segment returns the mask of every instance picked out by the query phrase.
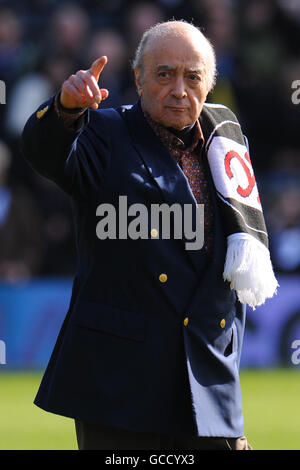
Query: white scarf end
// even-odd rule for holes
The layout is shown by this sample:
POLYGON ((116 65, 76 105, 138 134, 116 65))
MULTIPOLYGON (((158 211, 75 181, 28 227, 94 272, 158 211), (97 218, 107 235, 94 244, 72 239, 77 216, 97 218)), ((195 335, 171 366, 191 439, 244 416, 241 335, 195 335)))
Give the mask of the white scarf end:
POLYGON ((248 305, 254 309, 265 302, 267 298, 273 297, 277 292, 279 285, 274 274, 269 251, 262 243, 250 235, 243 233, 239 233, 228 236, 228 244, 223 276, 224 280, 229 282, 232 289, 236 290, 237 296, 240 302, 248 305))

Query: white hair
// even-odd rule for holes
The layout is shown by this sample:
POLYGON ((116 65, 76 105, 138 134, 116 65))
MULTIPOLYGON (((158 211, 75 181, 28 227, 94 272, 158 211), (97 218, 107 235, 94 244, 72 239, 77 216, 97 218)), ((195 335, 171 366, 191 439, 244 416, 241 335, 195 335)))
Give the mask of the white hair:
POLYGON ((217 72, 216 67, 216 59, 214 49, 211 43, 204 35, 199 28, 184 20, 170 20, 162 23, 158 23, 145 31, 137 47, 134 58, 132 62, 132 68, 140 70, 141 78, 143 78, 144 68, 143 62, 145 49, 150 39, 157 39, 162 38, 171 32, 179 37, 182 36, 183 30, 189 28, 194 32, 196 31, 199 36, 199 45, 202 45, 205 52, 205 66, 208 91, 211 91, 215 85, 217 72))

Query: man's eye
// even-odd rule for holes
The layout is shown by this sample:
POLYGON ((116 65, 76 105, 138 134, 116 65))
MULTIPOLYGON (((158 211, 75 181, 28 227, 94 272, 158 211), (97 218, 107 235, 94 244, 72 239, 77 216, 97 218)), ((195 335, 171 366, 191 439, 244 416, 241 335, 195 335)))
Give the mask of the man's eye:
POLYGON ((201 81, 201 77, 195 74, 191 74, 190 76, 189 74, 189 79, 193 81, 201 81))
POLYGON ((158 76, 162 78, 168 78, 169 76, 169 72, 165 71, 161 71, 163 72, 159 72, 158 76))

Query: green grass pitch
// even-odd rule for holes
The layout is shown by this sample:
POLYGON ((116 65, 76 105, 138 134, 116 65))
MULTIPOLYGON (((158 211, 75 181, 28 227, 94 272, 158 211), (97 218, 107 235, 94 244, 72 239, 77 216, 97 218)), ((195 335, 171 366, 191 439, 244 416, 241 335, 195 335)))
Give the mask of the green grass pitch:
MULTIPOLYGON (((253 448, 259 450, 300 450, 300 368, 293 369, 255 370, 241 370, 242 393, 245 423, 245 433, 253 448)), ((45 412, 37 407, 32 403, 41 378, 41 373, 35 372, 5 372, 2 367, 0 371, 0 450, 77 450, 76 440, 73 420, 45 412)))

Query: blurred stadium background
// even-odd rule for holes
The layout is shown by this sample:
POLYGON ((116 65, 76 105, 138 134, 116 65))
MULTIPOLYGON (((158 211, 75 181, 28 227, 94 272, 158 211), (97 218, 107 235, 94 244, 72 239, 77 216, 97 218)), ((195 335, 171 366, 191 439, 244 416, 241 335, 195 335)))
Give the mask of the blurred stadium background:
POLYGON ((293 83, 300 78, 300 0, 159 0, 155 1, 93 0, 64 2, 56 0, 0 0, 0 78, 6 85, 5 101, 1 96, 0 113, 0 449, 76 449, 75 434, 72 420, 45 413, 32 404, 43 371, 49 358, 68 305, 76 258, 70 205, 66 196, 50 182, 35 174, 22 159, 19 148, 22 129, 27 118, 46 99, 57 91, 64 79, 80 68, 88 68, 92 60, 104 54, 108 56, 109 62, 103 73, 102 85, 110 90, 109 100, 104 103, 106 107, 135 102, 137 97, 129 62, 143 31, 156 22, 171 18, 191 20, 202 28, 215 46, 218 65, 218 83, 208 101, 225 103, 236 113, 248 138, 269 231, 272 257, 280 285, 277 296, 255 311, 249 310, 241 366, 241 376, 246 434, 255 449, 300 449, 300 175, 300 142, 299 138, 300 106, 292 101, 293 83))

